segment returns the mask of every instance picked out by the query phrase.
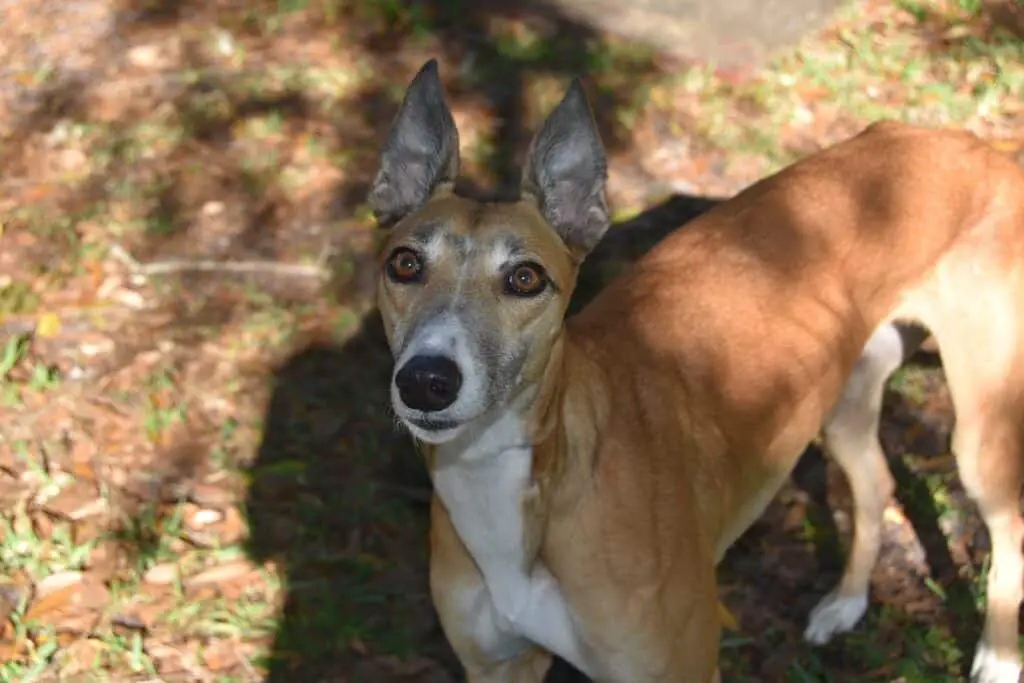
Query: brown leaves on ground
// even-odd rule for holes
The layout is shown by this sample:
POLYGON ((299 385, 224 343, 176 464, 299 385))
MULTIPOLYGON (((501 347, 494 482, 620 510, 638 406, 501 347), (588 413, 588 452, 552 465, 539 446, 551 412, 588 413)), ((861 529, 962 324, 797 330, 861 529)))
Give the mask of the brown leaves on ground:
MULTIPOLYGON (((1014 21, 993 0, 975 21, 956 2, 865 2, 756 74, 722 74, 695 64, 670 71, 625 45, 524 10, 509 16, 383 14, 356 3, 145 3, 81 0, 71 3, 12 0, 0 25, 0 402, 0 545, 9 564, 0 580, 0 661, 29 664, 56 641, 44 665, 66 679, 101 669, 128 678, 150 668, 166 680, 260 679, 268 666, 287 681, 328 660, 313 678, 452 681, 457 671, 429 605, 424 559, 422 473, 368 384, 387 376, 387 358, 356 344, 344 360, 308 370, 283 390, 286 424, 269 424, 270 375, 296 350, 324 342, 337 347, 363 335, 361 315, 372 307, 375 235, 364 198, 384 132, 410 74, 428 56, 440 56, 471 177, 506 181, 530 129, 553 103, 569 74, 588 72, 611 153, 610 204, 623 214, 646 207, 670 192, 725 197, 790 159, 853 133, 872 118, 890 115, 969 126, 1011 155, 1022 153, 1024 107, 1006 92, 1021 72, 1008 47, 977 47, 1014 21), (319 279, 281 274, 280 264, 331 267, 338 276, 326 295, 319 279), (214 261, 209 271, 147 275, 147 263, 214 261), (217 272, 218 260, 257 263, 253 274, 217 272)), ((741 632, 761 639, 743 652, 772 666, 799 650, 799 626, 821 593, 808 526, 820 503, 807 492, 787 490, 727 561, 723 600, 741 632), (784 633, 785 648, 767 642, 769 632, 784 633)), ((917 478, 948 477, 954 468, 943 449, 950 418, 939 379, 908 380, 882 431, 888 452, 905 456, 917 478)), ((918 542, 913 501, 901 501, 887 512, 886 538, 874 588, 877 600, 922 618, 940 611, 940 599, 923 582, 932 560, 918 542)), ((955 562, 977 566, 977 523, 950 513, 945 521, 955 562)), ((837 533, 849 534, 848 494, 833 471, 824 479, 837 533)), ((963 501, 949 486, 951 508, 963 501)))

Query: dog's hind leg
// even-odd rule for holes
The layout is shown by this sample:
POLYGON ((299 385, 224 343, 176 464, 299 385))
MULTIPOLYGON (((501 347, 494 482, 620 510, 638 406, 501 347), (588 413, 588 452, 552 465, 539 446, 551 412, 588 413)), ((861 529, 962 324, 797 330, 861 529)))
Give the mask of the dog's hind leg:
POLYGON ((804 636, 807 641, 817 644, 827 643, 834 635, 851 630, 866 612, 870 576, 879 554, 884 511, 894 491, 894 482, 879 441, 878 432, 884 390, 887 379, 920 344, 928 334, 921 328, 887 324, 880 327, 869 340, 844 388, 842 395, 827 417, 822 432, 825 448, 841 468, 848 480, 854 499, 854 533, 843 576, 838 584, 812 611, 804 636))

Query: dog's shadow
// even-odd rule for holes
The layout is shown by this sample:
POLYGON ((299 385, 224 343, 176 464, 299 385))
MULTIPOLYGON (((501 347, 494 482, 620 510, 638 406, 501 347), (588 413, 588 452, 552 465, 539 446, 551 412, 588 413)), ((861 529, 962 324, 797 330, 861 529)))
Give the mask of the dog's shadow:
MULTIPOLYGON (((316 342, 298 350, 276 370, 247 501, 251 531, 248 550, 255 561, 276 560, 284 569, 284 602, 268 666, 267 682, 343 680, 389 681, 408 680, 447 682, 461 679, 461 670, 441 631, 429 595, 427 580, 429 478, 410 439, 397 427, 390 408, 388 390, 392 365, 378 314, 365 317, 360 330, 342 345, 316 342)), ((670 232, 715 205, 715 199, 675 196, 612 230, 584 264, 569 313, 588 302, 608 280, 670 232)), ((588 680, 559 660, 545 680, 563 683, 588 680)))

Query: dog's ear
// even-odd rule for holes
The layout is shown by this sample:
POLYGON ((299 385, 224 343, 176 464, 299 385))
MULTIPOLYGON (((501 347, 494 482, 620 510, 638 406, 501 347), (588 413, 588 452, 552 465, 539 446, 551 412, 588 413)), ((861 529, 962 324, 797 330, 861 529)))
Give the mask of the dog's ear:
POLYGON ((554 227, 577 260, 581 261, 601 239, 610 222, 605 192, 607 174, 605 152, 582 85, 578 79, 574 79, 563 99, 549 116, 531 143, 522 182, 522 194, 534 197, 544 217, 554 227))
POLYGON ((369 201, 375 216, 381 226, 388 227, 423 205, 441 184, 454 182, 459 172, 459 138, 454 120, 445 100, 436 59, 431 59, 423 65, 408 87, 401 106, 391 126, 387 140, 381 154, 380 166, 369 193, 369 201))

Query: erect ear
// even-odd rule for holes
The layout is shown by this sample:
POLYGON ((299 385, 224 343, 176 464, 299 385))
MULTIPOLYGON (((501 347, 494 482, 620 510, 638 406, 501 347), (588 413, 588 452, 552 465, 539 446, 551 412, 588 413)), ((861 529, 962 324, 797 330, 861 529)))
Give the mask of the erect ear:
POLYGON ((543 215, 559 234, 575 258, 581 261, 599 241, 610 224, 605 194, 607 173, 604 149, 583 88, 578 79, 574 79, 563 99, 549 116, 531 143, 522 182, 523 194, 534 196, 543 215))
POLYGON ((454 182, 459 172, 459 137, 452 115, 445 101, 436 59, 431 59, 423 65, 408 87, 401 106, 391 126, 388 137, 381 154, 380 166, 369 194, 369 202, 380 225, 388 227, 424 204, 430 196, 441 184, 454 182))

